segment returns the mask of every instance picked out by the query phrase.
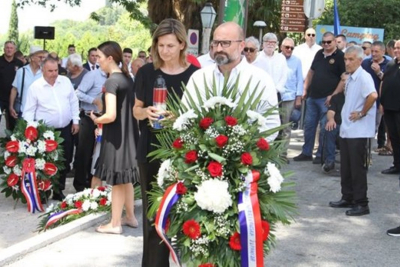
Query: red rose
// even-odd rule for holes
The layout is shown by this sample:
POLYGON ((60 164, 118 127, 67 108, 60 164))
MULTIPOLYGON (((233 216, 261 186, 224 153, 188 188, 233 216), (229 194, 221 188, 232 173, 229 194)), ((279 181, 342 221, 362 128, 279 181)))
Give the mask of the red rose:
POLYGON ((35 141, 36 140, 38 136, 38 132, 36 128, 32 126, 28 126, 30 127, 27 127, 24 134, 27 139, 33 141, 35 141))
POLYGON ((240 235, 238 232, 235 232, 230 238, 229 245, 232 250, 241 250, 240 235))
POLYGON ((198 239, 200 236, 201 235, 200 226, 195 220, 187 220, 183 225, 183 233, 191 239, 198 239))
POLYGON ((228 126, 233 126, 237 125, 237 120, 236 118, 231 116, 227 116, 226 118, 225 116, 225 121, 228 126))
POLYGON ((215 265, 211 263, 204 263, 206 264, 201 264, 197 267, 215 267, 215 265))
POLYGON ((196 150, 190 150, 192 151, 188 151, 185 156, 185 163, 189 164, 193 163, 198 159, 197 152, 196 150))
POLYGON ((19 148, 19 142, 17 141, 11 141, 7 142, 6 146, 6 150, 11 153, 13 153, 18 152, 19 148))
POLYGON ((105 191, 105 187, 103 186, 99 186, 101 187, 97 187, 97 190, 104 192, 105 191))
POLYGON ((58 145, 58 143, 56 141, 52 140, 45 140, 46 153, 47 152, 51 152, 57 149, 58 145))
POLYGON ((242 164, 246 165, 250 165, 254 162, 253 161, 251 154, 247 152, 243 153, 241 156, 241 160, 242 164))
POLYGON ((262 233, 263 239, 263 241, 265 241, 269 238, 268 237, 270 230, 270 226, 268 222, 266 221, 262 221, 261 224, 262 222, 262 227, 263 235, 262 233))
POLYGON ((67 208, 67 204, 64 200, 60 205, 60 208, 63 209, 67 208))
POLYGON ((211 161, 207 168, 211 176, 214 177, 221 176, 222 174, 222 166, 219 162, 213 161, 211 161))
POLYGON ((105 206, 107 202, 107 198, 103 198, 105 197, 101 198, 99 202, 100 206, 105 206))
POLYGON ((39 190, 46 191, 50 189, 51 187, 51 181, 49 180, 42 180, 38 182, 38 186, 39 190))
POLYGON ((178 182, 176 190, 176 193, 180 195, 184 195, 187 191, 187 189, 185 185, 183 184, 185 183, 179 182, 178 182))
POLYGON ((173 148, 177 149, 181 149, 183 147, 183 143, 185 143, 180 139, 182 138, 177 138, 173 143, 173 148))
POLYGON ((45 163, 44 166, 44 170, 43 170, 46 175, 52 176, 56 174, 58 170, 56 166, 52 163, 45 163))
POLYGON ((205 130, 209 128, 209 126, 213 123, 213 119, 209 117, 206 117, 202 119, 199 124, 200 127, 205 130))
POLYGON ((5 161, 5 164, 6 166, 11 168, 15 166, 17 164, 18 160, 17 156, 13 155, 10 156, 9 155, 5 161))
POLYGON ((81 209, 83 204, 83 202, 78 200, 78 201, 75 202, 74 205, 76 208, 81 209))
POLYGON ((269 148, 269 144, 264 138, 260 138, 256 144, 259 149, 262 150, 268 151, 270 147, 269 148))
POLYGON ((12 173, 8 176, 7 181, 7 185, 10 187, 12 187, 18 184, 19 180, 19 176, 18 176, 14 173, 12 173))
POLYGON ((22 163, 22 169, 26 172, 34 172, 35 170, 35 159, 33 158, 25 158, 22 163))
POLYGON ((220 135, 216 137, 215 140, 218 147, 221 148, 225 146, 226 145, 228 141, 228 137, 224 135, 220 135))

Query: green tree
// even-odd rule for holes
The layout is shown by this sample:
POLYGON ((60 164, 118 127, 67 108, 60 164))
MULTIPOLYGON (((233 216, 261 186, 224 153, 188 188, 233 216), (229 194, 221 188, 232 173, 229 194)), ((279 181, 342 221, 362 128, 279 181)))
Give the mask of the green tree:
MULTIPOLYGON (((338 8, 340 16, 340 21, 341 25, 358 27, 381 28, 385 28, 385 41, 392 39, 398 39, 400 36, 400 24, 398 24, 398 14, 400 14, 399 0, 340 0, 338 3, 338 8)), ((316 21, 319 24, 324 24, 333 25, 333 0, 328 0, 322 17, 316 21)))
POLYGON ((8 38, 10 40, 14 41, 17 45, 18 48, 19 40, 18 22, 17 5, 15 0, 13 0, 11 7, 11 14, 9 23, 8 38))

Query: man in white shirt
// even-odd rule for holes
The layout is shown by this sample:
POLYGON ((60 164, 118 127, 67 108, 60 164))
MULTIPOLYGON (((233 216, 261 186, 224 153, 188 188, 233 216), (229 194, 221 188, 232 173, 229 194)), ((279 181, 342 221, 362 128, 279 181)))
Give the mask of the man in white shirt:
POLYGON ((303 81, 306 77, 311 66, 313 60, 317 51, 318 51, 323 48, 320 45, 316 44, 316 33, 314 29, 312 28, 308 28, 305 33, 305 43, 304 43, 300 45, 296 46, 293 52, 293 55, 297 57, 301 60, 302 64, 303 81))
MULTIPOLYGON (((223 89, 225 76, 229 76, 228 81, 228 86, 234 84, 239 76, 238 88, 241 93, 251 81, 249 87, 263 93, 260 102, 256 111, 262 114, 272 107, 276 107, 278 105, 276 91, 272 78, 264 71, 247 63, 246 59, 242 54, 245 44, 243 30, 239 25, 233 22, 226 22, 217 27, 214 32, 212 44, 214 53, 215 64, 196 71, 189 79, 186 89, 182 98, 184 105, 189 106, 188 102, 187 95, 191 95, 194 101, 199 101, 193 96, 196 96, 195 89, 195 85, 204 90, 200 92, 202 99, 205 100, 205 92, 206 88, 212 88, 214 80, 217 92, 221 93, 223 89)), ((266 125, 262 126, 266 130, 280 126, 280 120, 278 112, 276 112, 266 118, 266 125)), ((267 137, 268 142, 276 139, 277 132, 267 137)))
POLYGON ((72 158, 72 135, 79 133, 79 106, 78 101, 70 80, 66 77, 58 75, 58 62, 53 58, 49 57, 44 60, 42 70, 43 76, 31 84, 27 93, 27 97, 23 113, 23 118, 28 121, 36 121, 43 120, 45 124, 61 132, 61 137, 65 140, 62 144, 64 149, 65 168, 60 174, 60 179, 58 188, 58 192, 53 192, 53 199, 61 201, 65 197, 62 192, 65 188, 65 179, 70 167, 69 164, 72 158))
MULTIPOLYGON (((68 47, 68 55, 74 54, 76 51, 75 46, 74 44, 70 44, 68 47)), ((68 56, 64 58, 63 58, 61 63, 61 67, 66 68, 67 66, 68 56)))
POLYGON ((202 68, 211 65, 212 65, 216 62, 214 60, 213 49, 212 45, 210 45, 209 50, 210 51, 206 54, 199 56, 197 59, 199 62, 202 68))
POLYGON ((277 37, 274 33, 266 33, 263 38, 263 51, 260 52, 256 60, 252 64, 262 69, 268 73, 272 78, 274 82, 277 93, 283 94, 285 91, 285 85, 287 78, 287 73, 288 69, 285 57, 276 50, 279 44, 277 37))

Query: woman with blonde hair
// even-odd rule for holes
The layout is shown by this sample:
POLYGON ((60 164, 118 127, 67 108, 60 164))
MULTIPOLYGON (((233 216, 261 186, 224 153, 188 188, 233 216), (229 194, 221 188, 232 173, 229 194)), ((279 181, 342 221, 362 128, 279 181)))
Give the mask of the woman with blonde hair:
POLYGON ((173 19, 165 19, 159 25, 153 35, 152 39, 151 54, 153 62, 145 65, 140 68, 135 78, 135 87, 136 97, 133 112, 135 117, 139 122, 139 126, 141 134, 139 139, 137 153, 137 158, 140 174, 140 179, 143 202, 143 251, 142 266, 152 266, 169 267, 169 252, 167 247, 160 239, 151 221, 147 218, 146 214, 148 209, 148 197, 147 193, 152 189, 151 182, 155 181, 155 177, 160 166, 160 161, 151 159, 146 156, 157 148, 153 145, 158 143, 155 135, 151 128, 149 121, 156 121, 159 117, 159 110, 153 106, 153 91, 154 83, 159 75, 163 77, 166 83, 169 98, 174 96, 174 92, 180 99, 183 93, 182 88, 182 83, 186 84, 191 76, 198 68, 190 64, 186 60, 187 38, 186 33, 186 29, 180 21, 173 19))
POLYGON ((99 226, 96 231, 102 233, 121 234, 123 225, 136 228, 138 224, 134 214, 134 194, 133 185, 137 180, 138 173, 137 171, 135 139, 133 134, 134 120, 132 116, 132 111, 134 95, 133 88, 133 83, 128 70, 126 64, 122 64, 122 50, 118 43, 112 41, 108 41, 98 46, 98 62, 102 70, 109 75, 105 83, 104 104, 103 115, 96 117, 93 112, 89 115, 96 124, 102 124, 102 134, 100 154, 96 164, 95 176, 105 180, 107 184, 112 185, 112 213, 111 222, 105 225, 99 226), (125 208, 126 216, 121 219, 124 206, 125 208), (122 69, 119 66, 121 63, 122 69))

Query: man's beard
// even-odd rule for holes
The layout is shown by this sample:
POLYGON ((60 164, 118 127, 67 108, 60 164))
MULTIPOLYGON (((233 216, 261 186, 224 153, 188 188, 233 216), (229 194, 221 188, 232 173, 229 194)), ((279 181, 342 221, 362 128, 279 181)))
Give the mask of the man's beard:
POLYGON ((228 54, 224 52, 216 52, 214 55, 214 59, 217 65, 219 66, 228 64, 232 61, 228 54))

